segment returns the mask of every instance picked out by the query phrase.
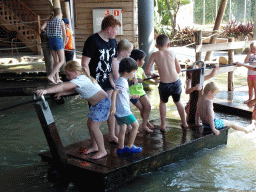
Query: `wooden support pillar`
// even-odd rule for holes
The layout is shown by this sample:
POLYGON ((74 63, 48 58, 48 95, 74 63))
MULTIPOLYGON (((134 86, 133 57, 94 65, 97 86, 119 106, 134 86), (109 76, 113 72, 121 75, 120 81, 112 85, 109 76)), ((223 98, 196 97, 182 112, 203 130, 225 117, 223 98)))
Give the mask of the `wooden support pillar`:
MULTIPOLYGON (((218 32, 223 18, 224 13, 226 8, 227 2, 229 0, 221 0, 220 6, 218 12, 218 14, 216 18, 215 23, 213 30, 213 34, 218 32)), ((215 36, 212 36, 210 40, 210 44, 215 44, 217 39, 218 35, 213 35, 215 36)), ((212 53, 212 51, 208 51, 206 54, 205 59, 205 61, 209 61, 212 53)))
MULTIPOLYGON (((232 72, 228 72, 228 91, 234 91, 234 71, 230 71, 232 72)), ((228 52, 228 64, 233 64, 234 62, 234 51, 233 49, 229 49, 228 52)), ((228 42, 234 42, 234 38, 233 37, 229 37, 228 40, 228 42)))
POLYGON ((49 146, 51 154, 54 160, 54 165, 58 167, 64 167, 68 164, 68 160, 63 147, 60 137, 53 118, 50 108, 47 102, 43 97, 42 101, 37 101, 34 105, 35 110, 37 114, 43 130, 49 146))
POLYGON ((48 38, 46 34, 46 32, 42 32, 40 35, 41 39, 41 45, 44 57, 44 58, 46 69, 47 76, 49 76, 51 73, 53 69, 53 66, 54 62, 51 54, 49 48, 48 42, 48 38))
MULTIPOLYGON (((199 84, 203 87, 204 81, 205 68, 205 64, 201 61, 197 61, 199 62, 194 63, 193 69, 194 67, 195 69, 196 65, 199 65, 200 69, 199 67, 198 70, 194 70, 192 74, 192 83, 191 87, 193 87, 199 84)), ((200 94, 201 96, 201 91, 193 91, 190 96, 190 107, 189 116, 188 120, 189 124, 195 124, 195 122, 196 107, 200 94)))
MULTIPOLYGON (((201 31, 196 31, 195 34, 195 42, 196 42, 195 46, 198 45, 202 45, 202 31, 200 30, 201 31)), ((201 61, 202 60, 201 57, 201 52, 197 52, 199 53, 196 53, 196 61, 201 61)))

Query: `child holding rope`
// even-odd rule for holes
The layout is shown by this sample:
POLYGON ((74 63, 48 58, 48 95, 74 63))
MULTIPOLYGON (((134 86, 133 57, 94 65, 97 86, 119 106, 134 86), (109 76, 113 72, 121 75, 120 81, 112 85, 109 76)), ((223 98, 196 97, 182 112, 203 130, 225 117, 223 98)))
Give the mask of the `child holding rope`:
POLYGON ((54 63, 53 68, 49 76, 48 75, 48 79, 51 83, 56 84, 62 83, 62 82, 59 77, 59 71, 60 67, 64 64, 65 60, 64 50, 64 46, 66 43, 66 32, 64 22, 60 19, 62 18, 61 9, 59 8, 54 8, 53 13, 54 13, 54 17, 45 22, 41 27, 42 32, 46 29, 46 33, 48 38, 49 38, 49 46, 50 52, 53 57, 54 63))
MULTIPOLYGON (((188 118, 189 116, 190 107, 190 103, 191 95, 190 94, 195 91, 199 91, 203 88, 200 85, 200 84, 195 85, 197 86, 191 87, 192 85, 192 73, 194 72, 190 71, 187 71, 186 74, 186 88, 185 93, 188 94, 189 94, 189 100, 185 107, 185 111, 187 115, 188 118)), ((204 79, 204 81, 208 80, 214 76, 216 71, 219 67, 219 64, 216 64, 214 70, 213 68, 210 74, 205 76, 204 79)), ((186 68, 188 69, 192 69, 193 67, 193 65, 191 65, 186 68)), ((197 64, 196 67, 197 68, 198 68, 197 64)))
MULTIPOLYGON (((146 79, 147 77, 142 67, 143 66, 145 62, 144 60, 146 56, 145 52, 141 50, 137 49, 136 49, 131 52, 131 56, 130 57, 134 59, 137 62, 138 68, 137 72, 136 70, 136 75, 138 82, 137 84, 134 84, 130 86, 129 91, 131 95, 138 95, 140 96, 139 99, 130 99, 131 102, 140 110, 140 114, 142 118, 143 122, 142 123, 142 129, 150 133, 154 131, 152 129, 155 127, 148 121, 151 109, 151 105, 146 93, 143 88, 143 79, 146 79)), ((155 82, 157 81, 149 80, 147 81, 150 83, 158 84, 155 82)))
POLYGON ((181 119, 181 126, 187 129, 188 125, 185 116, 185 110, 183 105, 180 99, 181 91, 182 93, 181 81, 178 74, 181 70, 180 66, 174 54, 168 49, 169 45, 169 39, 167 35, 161 33, 156 39, 156 47, 160 50, 151 54, 146 72, 146 74, 150 75, 154 75, 151 71, 152 63, 156 63, 158 70, 160 78, 160 84, 158 88, 159 89, 160 101, 159 110, 160 108, 161 123, 160 128, 161 126, 161 131, 165 131, 166 125, 166 103, 171 95, 176 106, 181 119))
MULTIPOLYGON (((247 103, 252 100, 253 96, 253 89, 255 93, 255 99, 256 97, 256 73, 255 71, 248 68, 248 75, 247 79, 249 92, 249 99, 243 103, 247 104, 247 103)), ((255 43, 251 43, 250 45, 250 49, 244 61, 245 62, 250 62, 251 67, 252 66, 256 66, 256 48, 254 44, 255 43)))
POLYGON ((82 97, 88 100, 91 105, 88 116, 87 125, 90 133, 92 145, 91 147, 85 151, 85 154, 90 154, 88 153, 97 152, 90 158, 95 159, 99 159, 105 157, 107 153, 104 146, 104 141, 103 136, 99 128, 102 123, 108 119, 109 115, 111 102, 109 98, 107 93, 98 85, 96 80, 89 75, 86 69, 81 67, 79 63, 75 61, 70 61, 65 67, 65 71, 67 78, 71 81, 60 85, 55 86, 51 88, 38 90, 36 92, 39 97, 45 94, 58 93, 54 96, 58 99, 63 95, 67 95, 78 92, 82 97))

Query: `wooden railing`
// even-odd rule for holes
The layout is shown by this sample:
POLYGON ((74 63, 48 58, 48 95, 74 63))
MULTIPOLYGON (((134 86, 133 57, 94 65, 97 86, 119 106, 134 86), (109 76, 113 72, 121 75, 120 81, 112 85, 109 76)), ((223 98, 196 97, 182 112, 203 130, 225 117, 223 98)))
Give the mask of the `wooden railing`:
POLYGON ((17 38, 30 48, 31 50, 36 51, 37 51, 38 47, 33 45, 39 44, 40 19, 38 15, 37 15, 32 11, 23 3, 19 0, 0 0, 0 15, 5 24, 7 29, 17 31, 17 38))

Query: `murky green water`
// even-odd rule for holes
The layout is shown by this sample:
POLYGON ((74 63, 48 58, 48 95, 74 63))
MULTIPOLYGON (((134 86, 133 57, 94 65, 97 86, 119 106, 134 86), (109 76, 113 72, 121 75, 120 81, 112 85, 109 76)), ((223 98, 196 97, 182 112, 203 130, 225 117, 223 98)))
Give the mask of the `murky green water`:
MULTIPOLYGON (((162 168, 157 171, 143 175, 126 185, 110 191, 168 191, 256 191, 256 181, 255 177, 256 169, 256 132, 247 135, 243 133, 230 130, 229 133, 228 144, 211 150, 205 150, 198 153, 193 156, 162 168)), ((49 150, 48 146, 39 121, 32 104, 29 104, 0 112, 0 191, 9 192, 19 191, 30 192, 49 192, 64 191, 77 192, 82 190, 71 184, 66 189, 59 189, 54 184, 47 181, 46 173, 49 167, 47 163, 42 162, 37 153, 49 150)), ((58 105, 50 101, 49 103, 64 146, 77 142, 81 140, 89 139, 89 135, 86 125, 88 109, 87 103, 77 96, 75 97, 66 99, 65 105, 58 105)), ((9 106, 32 99, 29 97, 0 97, 0 108, 9 106)), ((157 108, 159 101, 158 95, 154 90, 148 94, 153 106, 152 112, 150 118, 152 119, 159 118, 159 112, 157 108)), ((226 118, 244 125, 248 125, 250 120, 218 113, 216 117, 226 118)), ((170 118, 178 118, 174 104, 169 104, 167 108, 167 116, 170 118)), ((104 135, 108 133, 108 129, 105 122, 101 129, 104 135)), ((140 120, 139 114, 138 110, 133 107, 134 114, 140 120)), ((184 103, 188 96, 183 96, 184 103)))

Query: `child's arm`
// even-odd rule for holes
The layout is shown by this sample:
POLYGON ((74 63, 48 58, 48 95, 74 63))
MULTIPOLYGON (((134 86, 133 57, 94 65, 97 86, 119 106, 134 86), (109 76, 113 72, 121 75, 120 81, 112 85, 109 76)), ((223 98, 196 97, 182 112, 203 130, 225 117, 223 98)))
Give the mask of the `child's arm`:
POLYGON ((117 58, 113 57, 112 60, 112 71, 113 77, 117 80, 119 77, 118 66, 117 62, 117 58))
POLYGON ((176 57, 175 58, 175 64, 176 70, 178 74, 181 72, 181 68, 179 63, 176 57))
POLYGON ((216 71, 219 67, 219 64, 216 64, 214 69, 212 70, 210 74, 204 77, 204 79, 205 81, 210 79, 211 78, 215 75, 216 71))
POLYGON ((249 60, 252 54, 251 49, 250 49, 244 61, 245 62, 249 62, 249 60))
POLYGON ((253 66, 249 65, 236 62, 237 63, 233 63, 239 67, 242 66, 254 71, 256 71, 256 66, 253 66))
POLYGON ((214 120, 215 114, 214 116, 213 104, 212 104, 208 106, 207 109, 208 116, 209 118, 210 126, 212 130, 212 131, 215 135, 219 135, 220 134, 220 130, 219 132, 215 127, 214 120))
POLYGON ((41 29, 41 31, 45 31, 47 25, 47 21, 46 21, 42 24, 41 29))
POLYGON ((83 55, 81 61, 81 66, 86 68, 87 71, 90 76, 89 62, 90 63, 91 58, 83 55))
POLYGON ((60 99, 61 96, 73 94, 78 92, 74 89, 70 89, 72 90, 64 91, 60 92, 54 95, 54 97, 57 97, 55 98, 60 99))
POLYGON ((109 80, 113 88, 115 88, 115 84, 113 78, 113 74, 111 72, 109 75, 109 80))
POLYGON ((110 115, 115 115, 116 111, 116 97, 119 92, 119 90, 114 89, 114 90, 111 97, 111 104, 110 115))
POLYGON ((65 25, 64 21, 62 21, 61 26, 62 30, 63 40, 65 42, 63 42, 65 46, 67 44, 66 40, 67 40, 66 36, 67 38, 66 32, 65 25))
POLYGON ((130 95, 132 94, 129 95, 131 99, 139 99, 141 97, 138 95, 130 95))
POLYGON ((186 88, 185 92, 186 94, 190 94, 194 91, 196 90, 199 91, 203 88, 202 87, 200 84, 195 85, 197 86, 191 87, 191 83, 193 83, 191 81, 193 80, 189 79, 186 81, 186 88))
POLYGON ((146 74, 152 76, 157 75, 153 73, 151 71, 153 65, 155 61, 154 60, 154 53, 152 53, 149 59, 149 61, 147 67, 145 71, 146 74))
POLYGON ((160 81, 156 79, 158 78, 146 80, 145 81, 143 80, 148 78, 147 77, 144 71, 143 73, 143 79, 138 79, 139 84, 140 83, 144 83, 143 82, 147 84, 152 84, 157 85, 159 82, 160 81))
POLYGON ((77 88, 77 85, 73 83, 69 82, 59 85, 46 89, 37 90, 36 93, 39 97, 40 97, 45 94, 49 94, 54 93, 63 92, 70 91, 70 90, 75 88, 76 86, 77 88))

